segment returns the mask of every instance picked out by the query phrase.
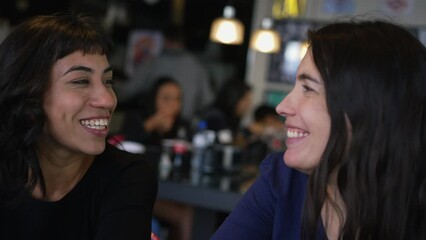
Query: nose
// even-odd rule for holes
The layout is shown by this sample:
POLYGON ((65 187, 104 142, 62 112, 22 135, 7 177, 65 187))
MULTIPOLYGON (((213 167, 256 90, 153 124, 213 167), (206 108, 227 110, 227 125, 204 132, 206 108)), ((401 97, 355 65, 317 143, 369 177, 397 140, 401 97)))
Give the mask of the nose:
POLYGON ((296 113, 295 108, 293 97, 293 91, 291 91, 276 107, 276 112, 280 115, 286 117, 292 116, 296 113))
POLYGON ((117 104, 117 99, 115 93, 111 87, 108 87, 104 85, 100 86, 96 86, 92 92, 91 96, 90 97, 91 101, 90 102, 93 107, 102 108, 107 109, 114 110, 117 104))

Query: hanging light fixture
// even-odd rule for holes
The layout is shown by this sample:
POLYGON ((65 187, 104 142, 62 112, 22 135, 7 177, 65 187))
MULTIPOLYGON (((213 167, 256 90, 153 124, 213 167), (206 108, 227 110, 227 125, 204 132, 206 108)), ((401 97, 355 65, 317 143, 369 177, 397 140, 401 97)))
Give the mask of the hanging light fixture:
POLYGON ((213 21, 211 26, 210 35, 210 39, 214 42, 225 44, 229 44, 236 45, 242 44, 243 40, 244 32, 244 27, 241 21, 235 18, 235 8, 229 5, 226 5, 223 12, 223 17, 218 18, 213 21))
POLYGON ((275 53, 279 51, 281 46, 281 41, 280 34, 276 31, 272 29, 272 27, 273 23, 271 18, 264 18, 261 24, 261 28, 257 30, 252 34, 250 42, 250 48, 260 52, 267 53, 275 53))

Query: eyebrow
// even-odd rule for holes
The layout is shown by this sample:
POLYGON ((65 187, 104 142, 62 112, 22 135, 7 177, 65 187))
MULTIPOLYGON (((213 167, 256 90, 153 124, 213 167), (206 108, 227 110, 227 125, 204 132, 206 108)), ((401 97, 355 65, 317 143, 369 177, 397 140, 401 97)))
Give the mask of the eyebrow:
POLYGON ((308 80, 318 84, 322 84, 320 80, 316 78, 311 76, 311 75, 305 73, 301 73, 303 74, 298 75, 297 79, 302 80, 308 80))
MULTIPOLYGON (((67 70, 63 75, 63 76, 73 71, 82 71, 90 73, 93 73, 94 72, 93 69, 89 68, 90 67, 80 66, 73 66, 67 70)), ((112 71, 114 69, 110 66, 108 67, 103 71, 104 73, 112 71)))

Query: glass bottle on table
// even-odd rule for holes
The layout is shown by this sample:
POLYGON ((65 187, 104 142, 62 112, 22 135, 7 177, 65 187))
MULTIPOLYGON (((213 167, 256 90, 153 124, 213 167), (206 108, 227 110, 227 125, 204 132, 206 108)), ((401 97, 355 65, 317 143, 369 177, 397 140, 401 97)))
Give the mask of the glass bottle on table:
POLYGON ((169 148, 165 147, 163 147, 163 150, 160 157, 159 168, 159 175, 160 179, 166 179, 168 178, 173 166, 171 159, 171 152, 169 148))
POLYGON ((209 169, 209 164, 207 161, 209 157, 207 153, 209 147, 213 145, 215 141, 215 132, 207 129, 207 122, 203 120, 199 122, 197 131, 194 133, 192 141, 192 154, 190 167, 191 171, 190 170, 191 178, 192 182, 196 184, 199 183, 202 173, 208 172, 212 169, 209 169))
POLYGON ((184 155, 187 151, 187 146, 186 142, 182 141, 176 141, 173 146, 174 157, 173 160, 173 169, 172 174, 173 172, 173 178, 176 180, 180 180, 183 176, 183 171, 184 155))

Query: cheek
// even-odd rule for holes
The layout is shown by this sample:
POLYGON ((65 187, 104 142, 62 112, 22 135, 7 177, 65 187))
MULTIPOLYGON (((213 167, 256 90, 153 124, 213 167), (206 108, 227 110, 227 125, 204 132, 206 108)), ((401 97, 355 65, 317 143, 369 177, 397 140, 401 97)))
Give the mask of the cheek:
POLYGON ((321 147, 322 149, 322 153, 325 149, 325 145, 326 147, 330 134, 331 126, 331 122, 330 117, 327 110, 324 106, 325 106, 325 104, 322 106, 320 106, 313 111, 312 112, 313 114, 312 119, 315 121, 311 124, 315 124, 315 129, 318 134, 317 135, 318 139, 318 143, 321 147))
POLYGON ((180 110, 180 109, 182 106, 182 102, 179 100, 175 100, 174 103, 176 107, 176 108, 180 110))
POLYGON ((319 120, 323 123, 319 126, 320 132, 319 142, 321 146, 322 150, 322 152, 324 151, 329 139, 330 135, 330 129, 329 118, 325 118, 325 117, 321 120, 321 119, 319 120))
POLYGON ((44 130, 43 130, 45 137, 50 138, 56 139, 59 134, 58 135, 58 131, 62 128, 59 125, 65 121, 63 121, 64 117, 64 115, 60 110, 63 108, 58 108, 58 103, 54 101, 51 101, 51 99, 47 99, 44 104, 45 121, 44 130))
POLYGON ((157 101, 156 108, 157 106, 157 110, 163 110, 168 108, 168 106, 167 101, 165 101, 161 99, 160 99, 157 101))
POLYGON ((46 97, 43 104, 43 107, 44 113, 46 117, 46 123, 47 123, 51 122, 54 117, 55 119, 55 115, 58 114, 58 109, 57 105, 58 103, 59 102, 55 101, 55 97, 54 95, 50 95, 46 97))
POLYGON ((45 99, 43 107, 46 116, 46 120, 54 124, 65 124, 67 120, 71 120, 84 106, 84 104, 87 100, 88 96, 84 96, 72 94, 65 92, 59 92, 46 97, 45 99))
POLYGON ((169 105, 170 111, 174 114, 178 114, 180 112, 181 108, 181 103, 178 101, 174 100, 170 102, 169 105))
POLYGON ((111 94, 113 98, 114 103, 113 110, 114 112, 116 108, 118 103, 117 97, 115 92, 114 92, 112 89, 111 94))

